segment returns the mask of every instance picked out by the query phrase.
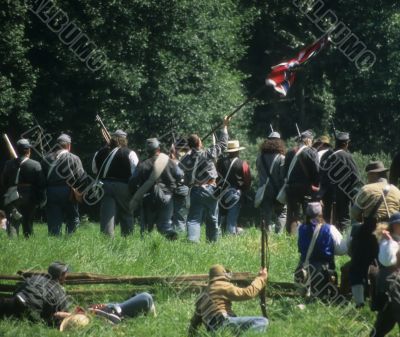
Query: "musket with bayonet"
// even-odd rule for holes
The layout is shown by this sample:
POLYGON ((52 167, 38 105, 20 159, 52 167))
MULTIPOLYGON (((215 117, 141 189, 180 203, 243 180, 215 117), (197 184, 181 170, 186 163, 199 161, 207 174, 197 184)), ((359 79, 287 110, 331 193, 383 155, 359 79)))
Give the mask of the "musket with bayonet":
POLYGON ((298 135, 299 138, 301 138, 301 133, 297 123, 295 124, 298 135))
POLYGON ((11 156, 16 159, 18 157, 14 148, 12 144, 7 135, 8 134, 3 134, 3 138, 5 141, 8 149, 11 156))
MULTIPOLYGON (((337 187, 335 184, 333 187, 333 192, 331 209, 330 220, 330 224, 336 226, 338 225, 337 220, 338 222, 337 215, 337 187)), ((330 123, 331 129, 336 143, 337 138, 337 134, 333 118, 330 119, 330 123)))
POLYGON ((111 140, 111 136, 102 120, 100 116, 97 113, 95 120, 98 124, 101 130, 101 132, 107 144, 109 144, 111 140))
MULTIPOLYGON (((261 225, 261 268, 264 269, 268 267, 268 258, 267 254, 268 250, 268 236, 266 226, 266 221, 262 218, 261 225)), ((266 301, 266 285, 265 285, 259 294, 260 300, 260 305, 263 317, 268 318, 267 308, 266 301)))

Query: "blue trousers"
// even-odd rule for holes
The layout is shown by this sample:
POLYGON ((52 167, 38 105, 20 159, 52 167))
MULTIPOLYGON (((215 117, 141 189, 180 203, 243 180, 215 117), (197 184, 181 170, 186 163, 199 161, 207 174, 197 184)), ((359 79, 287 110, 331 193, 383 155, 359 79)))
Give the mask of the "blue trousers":
POLYGON ((201 187, 195 186, 191 189, 190 200, 190 207, 187 222, 188 240, 196 243, 200 241, 200 236, 201 232, 200 227, 203 219, 205 219, 206 229, 206 237, 209 242, 213 242, 217 241, 219 235, 218 216, 218 201, 214 194, 216 188, 210 185, 206 185, 201 187))
POLYGON ((71 200, 71 188, 65 185, 60 186, 49 186, 47 189, 47 201, 46 210, 48 229, 49 235, 53 235, 57 236, 61 235, 62 229, 62 224, 65 219, 66 231, 69 234, 75 232, 79 225, 79 215, 78 204, 71 200))
POLYGON ((262 333, 264 333, 269 323, 268 319, 261 317, 253 317, 250 316, 246 317, 228 317, 224 323, 222 328, 228 328, 233 329, 235 333, 239 334, 245 331, 252 331, 262 333))
POLYGON ((241 206, 240 200, 241 198, 241 190, 230 188, 223 197, 220 203, 220 227, 222 227, 222 222, 226 219, 226 231, 230 234, 237 234, 237 223, 240 212, 241 206))
POLYGON ((172 198, 165 204, 160 204, 155 202, 151 194, 144 197, 141 212, 141 230, 142 236, 146 231, 150 232, 154 229, 154 225, 156 225, 157 229, 161 234, 166 236, 170 235, 174 232, 172 226, 173 202, 172 198))
POLYGON ((178 232, 185 232, 186 230, 186 218, 187 214, 186 205, 186 196, 174 195, 173 198, 173 214, 172 221, 173 229, 178 232))
POLYGON ((141 314, 147 314, 153 306, 154 302, 152 296, 149 294, 144 292, 133 297, 121 303, 117 303, 107 304, 111 307, 114 307, 119 315, 123 317, 129 317, 133 318, 141 314))

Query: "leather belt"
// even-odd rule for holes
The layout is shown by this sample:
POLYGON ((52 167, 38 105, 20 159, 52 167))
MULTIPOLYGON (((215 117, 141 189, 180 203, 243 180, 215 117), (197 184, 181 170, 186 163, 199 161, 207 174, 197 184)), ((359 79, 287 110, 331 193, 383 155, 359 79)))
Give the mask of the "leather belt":
POLYGON ((18 184, 17 187, 31 187, 34 185, 30 184, 18 184))
POLYGON ((201 184, 196 184, 193 186, 202 187, 208 186, 210 185, 216 187, 216 179, 211 179, 206 182, 201 184))

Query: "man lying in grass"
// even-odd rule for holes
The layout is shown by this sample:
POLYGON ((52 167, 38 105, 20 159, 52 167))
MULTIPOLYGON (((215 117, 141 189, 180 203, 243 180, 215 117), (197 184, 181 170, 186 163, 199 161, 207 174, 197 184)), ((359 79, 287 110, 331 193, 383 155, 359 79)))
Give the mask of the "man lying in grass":
POLYGON ((203 322, 208 332, 214 332, 219 329, 225 328, 232 329, 237 334, 246 330, 250 330, 264 333, 269 322, 265 317, 237 317, 232 310, 232 301, 244 301, 256 297, 264 287, 268 275, 266 269, 261 269, 258 276, 247 288, 240 288, 233 285, 230 281, 232 274, 221 265, 213 265, 209 271, 209 284, 197 299, 195 311, 190 323, 189 332, 190 337, 196 336, 198 329, 203 322))
MULTIPOLYGON (((111 323, 117 324, 120 323, 123 318, 133 318, 141 314, 151 314, 156 317, 155 305, 152 296, 147 293, 141 293, 121 303, 97 304, 91 306, 86 312, 108 319, 111 323)), ((90 320, 83 308, 77 307, 73 313, 62 311, 55 313, 54 315, 56 319, 62 320, 60 327, 61 331, 65 330, 66 322, 68 322, 68 327, 75 325, 78 327, 88 325, 90 320), (83 316, 87 316, 86 320, 83 316)))
POLYGON ((38 321, 43 320, 50 326, 58 324, 54 314, 58 311, 63 310, 67 310, 68 306, 67 296, 63 287, 68 269, 66 264, 59 262, 53 262, 48 269, 48 274, 44 275, 34 275, 26 279, 15 292, 13 297, 9 298, 0 298, 0 318, 8 317, 12 317, 20 319, 27 318, 32 321, 38 321))
MULTIPOLYGON (((87 325, 90 320, 84 309, 78 307, 74 309, 72 313, 69 312, 70 304, 66 292, 62 286, 65 282, 68 269, 66 264, 59 262, 54 262, 49 266, 47 275, 34 275, 26 279, 16 291, 13 297, 9 298, 0 298, 0 318, 11 317, 19 319, 26 318, 34 322, 44 321, 50 326, 56 327, 60 326, 61 331, 67 328, 87 325)), ((94 305, 87 310, 88 313, 103 317, 115 324, 120 322, 125 317, 135 317, 141 314, 145 314, 152 313, 155 317, 155 308, 153 299, 151 295, 147 293, 141 293, 121 303, 115 303, 94 305)))

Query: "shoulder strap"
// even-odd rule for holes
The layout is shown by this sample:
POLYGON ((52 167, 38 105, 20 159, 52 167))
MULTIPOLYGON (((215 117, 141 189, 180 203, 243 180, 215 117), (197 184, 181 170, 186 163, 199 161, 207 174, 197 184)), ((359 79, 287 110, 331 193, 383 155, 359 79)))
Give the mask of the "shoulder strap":
POLYGON ((169 161, 169 157, 165 154, 161 153, 158 157, 154 163, 154 166, 151 174, 149 178, 142 184, 133 197, 133 199, 138 200, 142 198, 150 189, 161 175, 167 166, 169 161))
POLYGON ((17 172, 15 180, 15 185, 18 185, 19 181, 21 167, 23 163, 27 161, 30 158, 25 157, 27 158, 25 158, 20 162, 17 172))
POLYGON ((237 161, 238 157, 235 157, 232 161, 230 165, 224 180, 223 185, 225 184, 228 178, 232 168, 235 162, 237 161))
POLYGON ((297 152, 291 162, 289 167, 287 177, 286 179, 289 180, 291 174, 294 168, 300 154, 306 147, 304 144, 297 152))
POLYGON ((388 217, 390 217, 389 211, 386 202, 386 196, 388 195, 391 185, 387 185, 381 192, 381 195, 379 199, 372 210, 371 211, 369 215, 369 218, 374 217, 378 211, 382 203, 385 202, 385 205, 387 209, 388 217))
POLYGON ((383 201, 385 205, 386 210, 388 218, 390 218, 391 214, 390 213, 386 199, 386 197, 388 194, 392 185, 390 185, 390 184, 386 186, 382 192, 383 201))
MULTIPOLYGON (((97 172, 96 181, 97 183, 100 179, 101 171, 106 163, 107 165, 108 159, 114 154, 112 153, 117 153, 118 149, 120 149, 117 147, 110 151, 106 158, 101 165, 99 170, 97 172), (115 151, 116 149, 117 151, 115 151), (116 152, 113 152, 114 151, 116 152)), ((107 172, 104 174, 107 174, 108 170, 107 168, 107 172)), ((103 179, 105 176, 106 175, 103 175, 103 179)), ((95 159, 96 158, 92 159, 95 160, 95 159)))
POLYGON ((103 179, 107 177, 106 176, 110 168, 112 162, 116 154, 120 148, 118 147, 116 147, 110 152, 106 159, 103 163, 101 168, 99 171, 99 175, 103 166, 104 164, 105 166, 104 171, 102 177, 103 179))
POLYGON ((63 154, 68 152, 68 150, 64 150, 66 149, 62 150, 61 150, 59 154, 57 155, 55 160, 50 164, 50 168, 47 175, 47 179, 49 179, 50 176, 53 171, 57 165, 58 162, 63 154))
POLYGON ((267 176, 267 180, 266 184, 268 184, 270 181, 273 186, 274 189, 278 190, 276 185, 273 179, 272 175, 273 169, 278 159, 279 157, 280 159, 281 154, 278 153, 274 158, 270 168, 268 171, 264 156, 262 153, 260 159, 265 171, 267 176))
POLYGON ((314 231, 312 239, 309 247, 307 253, 304 263, 305 267, 309 265, 309 261, 313 252, 315 245, 321 229, 322 227, 322 223, 318 224, 314 231))
POLYGON ((189 183, 189 186, 193 185, 195 181, 197 168, 198 168, 199 155, 197 155, 196 158, 192 172, 191 177, 191 179, 189 183))

